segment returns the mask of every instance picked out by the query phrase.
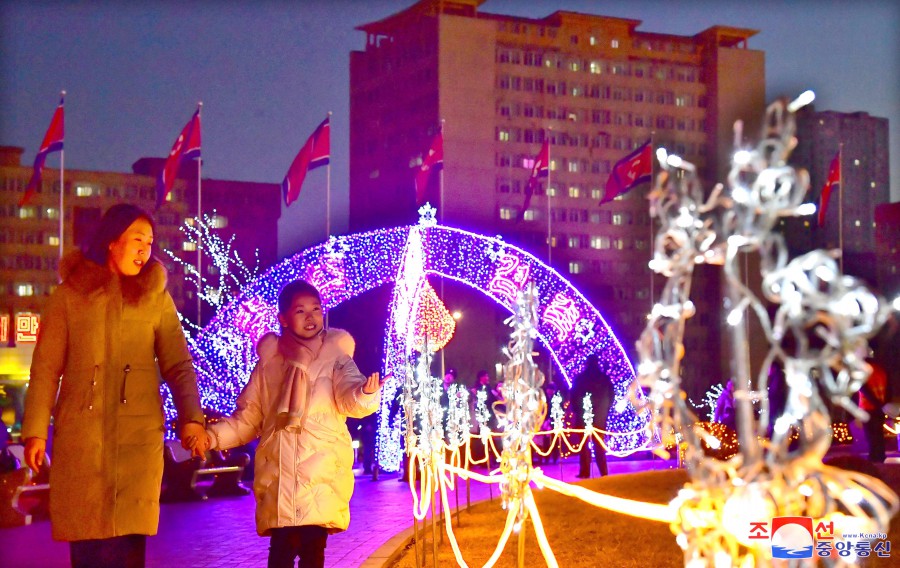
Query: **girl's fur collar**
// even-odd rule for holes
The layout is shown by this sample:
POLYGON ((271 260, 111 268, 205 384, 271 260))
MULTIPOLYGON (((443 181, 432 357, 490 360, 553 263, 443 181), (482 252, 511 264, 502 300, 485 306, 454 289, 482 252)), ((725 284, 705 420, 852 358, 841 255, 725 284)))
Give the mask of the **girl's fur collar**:
MULTIPOLYGON (((60 264, 60 273, 63 283, 73 288, 79 293, 88 294, 108 287, 116 276, 108 267, 99 265, 85 257, 81 251, 74 251, 64 256, 60 264)), ((152 258, 137 276, 129 277, 119 277, 124 300, 128 303, 136 303, 145 298, 164 291, 167 283, 167 273, 163 265, 156 258, 152 258)))

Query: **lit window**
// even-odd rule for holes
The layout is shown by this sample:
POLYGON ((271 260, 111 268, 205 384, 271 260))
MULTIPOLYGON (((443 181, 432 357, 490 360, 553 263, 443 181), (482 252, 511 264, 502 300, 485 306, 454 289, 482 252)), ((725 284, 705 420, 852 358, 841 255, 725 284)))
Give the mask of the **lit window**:
POLYGON ((554 159, 551 159, 549 163, 549 169, 552 171, 557 171, 558 169, 558 161, 554 159))
POLYGON ((601 64, 599 62, 595 61, 591 61, 590 64, 590 73, 593 74, 601 74, 602 70, 601 64))
POLYGON ((228 218, 224 216, 216 214, 212 217, 210 225, 211 228, 219 229, 224 228, 228 226, 228 218))
POLYGON ((15 294, 21 297, 34 295, 34 286, 29 283, 17 283, 15 286, 15 294))
POLYGON ((515 209, 508 207, 501 207, 499 212, 501 220, 511 220, 515 218, 515 209))
POLYGON ((524 212, 523 216, 524 220, 528 221, 532 221, 536 219, 535 211, 531 209, 529 209, 524 212))
POLYGON ((31 219, 36 217, 36 210, 34 206, 25 206, 18 209, 18 217, 21 219, 31 219))
POLYGON ((612 223, 615 225, 623 225, 624 223, 624 218, 622 214, 617 213, 612 215, 612 223))
POLYGON ((498 140, 506 142, 509 141, 509 131, 502 129, 498 131, 498 140))
POLYGON ((613 243, 614 248, 618 249, 619 250, 624 250, 626 247, 626 243, 625 239, 620 238, 614 240, 613 243))
POLYGON ((618 48, 619 46, 619 40, 617 39, 612 39, 611 42, 611 47, 614 48, 618 48))
POLYGON ((75 191, 76 196, 81 197, 88 197, 100 194, 99 193, 99 190, 91 185, 83 184, 76 184, 75 191))
POLYGON ((876 181, 875 183, 874 181, 870 183, 870 187, 873 188, 877 187, 876 186, 876 181))
POLYGON ((571 173, 577 173, 578 171, 578 163, 575 161, 570 161, 568 164, 568 171, 571 173))
POLYGON ((590 36, 589 39, 589 43, 592 47, 593 46, 597 44, 597 41, 595 36, 590 36))
POLYGON ((55 235, 49 235, 47 240, 47 244, 51 246, 59 246, 59 237, 55 235))
POLYGON ((860 220, 855 220, 855 226, 860 228, 861 224, 860 220))
POLYGON ((575 198, 579 198, 580 196, 580 188, 576 186, 570 186, 568 189, 569 197, 575 198))
POLYGON ((58 219, 59 215, 59 209, 52 207, 47 207, 44 211, 44 218, 49 219, 58 219))
POLYGON ((186 226, 193 227, 194 225, 194 218, 184 218, 184 223, 186 226))
POLYGON ((854 165, 859 167, 860 163, 859 159, 854 159, 854 165))
POLYGON ((568 239, 568 244, 569 248, 579 248, 580 244, 580 238, 577 236, 570 236, 568 239))
POLYGON ((166 194, 165 201, 168 202, 172 202, 174 198, 174 192, 170 192, 166 194))
POLYGON ((601 200, 604 194, 603 190, 595 188, 591 190, 591 198, 594 200, 601 200))
POLYGON ((598 249, 602 250, 610 248, 610 241, 608 237, 602 236, 591 236, 591 248, 598 249))
POLYGON ((569 263, 569 272, 572 274, 579 274, 583 272, 583 264, 580 262, 574 261, 569 263))
POLYGON ((547 194, 551 197, 555 197, 557 194, 557 189, 554 187, 548 187, 547 190, 547 194))
POLYGON ((189 242, 187 241, 182 243, 182 250, 185 251, 196 251, 197 249, 197 244, 194 242, 189 242))
POLYGON ((581 69, 581 65, 579 61, 572 61, 570 64, 570 70, 573 71, 577 72, 581 69))
POLYGON ((532 158, 523 158, 522 161, 522 167, 529 170, 533 168, 534 166, 534 161, 536 161, 532 158))

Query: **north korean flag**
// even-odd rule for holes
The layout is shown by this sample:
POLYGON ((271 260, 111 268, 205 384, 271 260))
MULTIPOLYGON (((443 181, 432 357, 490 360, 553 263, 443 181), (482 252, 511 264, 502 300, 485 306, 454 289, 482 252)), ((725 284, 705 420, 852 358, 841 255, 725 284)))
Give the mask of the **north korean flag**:
POLYGON ((604 197, 599 204, 606 203, 627 192, 642 183, 652 181, 652 148, 651 141, 649 140, 630 154, 616 163, 606 184, 604 197))
POLYGON ((49 153, 55 152, 63 150, 64 144, 64 95, 60 101, 55 111, 48 129, 42 142, 34 161, 33 172, 23 196, 18 203, 19 207, 23 207, 37 190, 41 183, 42 179, 42 171, 46 158, 49 153))

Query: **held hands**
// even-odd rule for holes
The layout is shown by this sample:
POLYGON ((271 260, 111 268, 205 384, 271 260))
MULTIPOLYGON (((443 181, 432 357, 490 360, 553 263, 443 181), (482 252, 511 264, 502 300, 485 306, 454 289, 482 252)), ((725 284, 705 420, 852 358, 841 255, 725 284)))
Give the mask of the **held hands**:
POLYGON ((40 468, 44 463, 46 451, 46 440, 35 437, 30 437, 25 441, 24 458, 27 466, 35 472, 35 474, 39 473, 40 468))
POLYGON ((384 383, 385 379, 380 379, 380 373, 376 372, 371 374, 368 378, 366 382, 363 386, 363 393, 367 395, 373 394, 379 390, 384 383))
POLYGON ((211 443, 208 435, 203 425, 195 422, 187 422, 181 427, 180 434, 181 443, 183 448, 191 451, 193 457, 198 457, 203 458, 211 443))

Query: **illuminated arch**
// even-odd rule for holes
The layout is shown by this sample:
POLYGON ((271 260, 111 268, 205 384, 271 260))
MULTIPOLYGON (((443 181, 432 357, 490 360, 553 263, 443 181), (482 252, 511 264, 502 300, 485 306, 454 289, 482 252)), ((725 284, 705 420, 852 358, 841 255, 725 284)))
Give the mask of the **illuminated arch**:
MULTIPOLYGON (((326 309, 334 308, 343 302, 396 279, 410 233, 414 228, 422 244, 421 267, 426 274, 435 274, 458 281, 491 298, 511 313, 516 292, 529 280, 534 281, 539 291, 539 339, 548 349, 568 383, 582 369, 587 355, 599 353, 601 367, 614 381, 617 400, 621 400, 634 377, 634 371, 620 343, 602 316, 576 288, 554 270, 532 255, 501 240, 445 226, 427 224, 379 230, 330 238, 327 242, 302 251, 268 270, 245 288, 244 293, 219 311, 214 319, 192 340, 191 348, 200 377, 201 401, 205 408, 230 414, 256 360, 254 345, 263 334, 277 330, 277 294, 286 283, 299 278, 309 281, 319 289, 326 309)), ((618 432, 637 432, 650 420, 646 413, 637 414, 632 405, 615 405, 610 409, 608 429, 618 432)), ((610 439, 611 450, 622 451, 639 447, 646 439, 642 432, 610 439)), ((398 386, 387 383, 382 409, 386 409, 398 386)), ((389 463, 381 466, 390 471, 397 469, 389 463)))

